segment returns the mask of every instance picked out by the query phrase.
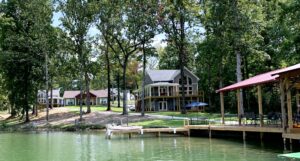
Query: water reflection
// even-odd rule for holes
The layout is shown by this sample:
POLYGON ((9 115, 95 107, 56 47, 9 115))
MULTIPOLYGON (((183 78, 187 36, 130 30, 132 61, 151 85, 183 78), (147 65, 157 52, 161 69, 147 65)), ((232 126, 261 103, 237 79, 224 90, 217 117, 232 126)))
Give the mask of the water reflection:
POLYGON ((256 145, 246 142, 233 141, 221 139, 195 138, 181 137, 136 137, 129 139, 125 136, 114 136, 112 140, 106 140, 104 134, 68 133, 56 133, 51 132, 49 133, 28 133, 30 134, 18 133, 14 134, 10 133, 0 134, 0 161, 14 161, 18 160, 35 161, 39 161, 43 160, 48 161, 101 161, 111 160, 113 161, 126 160, 135 161, 170 160, 179 161, 183 160, 210 161, 208 160, 217 161, 242 161, 281 161, 282 159, 277 158, 277 153, 282 153, 281 149, 269 149, 259 145, 256 145), (15 155, 11 155, 13 150, 15 155))

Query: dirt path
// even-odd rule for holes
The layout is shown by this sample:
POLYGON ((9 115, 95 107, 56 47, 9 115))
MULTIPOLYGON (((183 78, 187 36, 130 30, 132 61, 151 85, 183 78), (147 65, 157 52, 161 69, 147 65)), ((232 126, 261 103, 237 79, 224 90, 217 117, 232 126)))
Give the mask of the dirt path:
MULTIPOLYGON (((19 120, 18 128, 34 127, 35 128, 56 127, 67 125, 75 125, 76 120, 78 120, 79 116, 78 112, 69 110, 68 108, 60 107, 61 108, 56 108, 49 110, 49 120, 47 125, 46 116, 46 112, 44 111, 39 113, 38 117, 32 116, 31 117, 31 122, 24 124, 20 121, 19 120)), ((128 120, 128 122, 134 122, 146 120, 151 120, 155 118, 151 116, 140 117, 142 116, 132 114, 127 116, 122 115, 119 113, 108 111, 101 112, 95 111, 97 112, 91 112, 93 113, 83 115, 83 117, 85 125, 96 125, 105 126, 105 125, 110 123, 121 124, 126 124, 128 120)), ((7 114, 0 113, 0 120, 6 119, 10 116, 7 114)))

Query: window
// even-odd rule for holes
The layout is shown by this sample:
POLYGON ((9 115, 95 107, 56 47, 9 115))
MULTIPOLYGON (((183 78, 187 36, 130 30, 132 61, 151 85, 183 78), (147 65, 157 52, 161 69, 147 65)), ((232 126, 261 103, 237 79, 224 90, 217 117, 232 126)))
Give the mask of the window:
MULTIPOLYGON (((187 84, 187 78, 188 77, 184 76, 183 80, 183 84, 187 84)), ((182 79, 180 77, 179 80, 179 84, 182 84, 182 79)))
POLYGON ((192 84, 192 80, 189 76, 188 78, 188 82, 190 86, 192 84))

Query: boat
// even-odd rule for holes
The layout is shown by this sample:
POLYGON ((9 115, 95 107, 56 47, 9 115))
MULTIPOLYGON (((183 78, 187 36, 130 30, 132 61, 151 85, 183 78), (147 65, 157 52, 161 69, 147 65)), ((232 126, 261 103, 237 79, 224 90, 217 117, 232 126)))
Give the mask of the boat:
POLYGON ((278 157, 286 158, 295 159, 300 159, 300 152, 295 152, 297 153, 291 153, 283 154, 279 154, 278 157))

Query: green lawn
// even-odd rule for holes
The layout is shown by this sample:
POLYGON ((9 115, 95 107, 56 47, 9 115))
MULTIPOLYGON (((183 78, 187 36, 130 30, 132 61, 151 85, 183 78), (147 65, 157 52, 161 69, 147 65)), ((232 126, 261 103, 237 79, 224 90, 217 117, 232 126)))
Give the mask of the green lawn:
MULTIPOLYGON (((91 106, 91 110, 94 111, 106 111, 107 107, 105 106, 91 106)), ((78 111, 80 110, 80 106, 65 106, 65 108, 67 108, 71 110, 72 111, 78 111)), ((111 110, 114 112, 122 112, 123 110, 123 108, 121 107, 119 108, 115 107, 111 107, 111 110)), ((83 106, 83 111, 86 111, 87 107, 85 106, 83 106)))
POLYGON ((205 117, 210 119, 219 118, 220 118, 220 114, 214 113, 213 114, 209 113, 197 112, 189 112, 186 114, 181 114, 181 112, 173 111, 168 111, 164 112, 146 112, 149 114, 162 115, 167 116, 182 117, 205 117))
POLYGON ((151 120, 147 121, 143 121, 139 122, 129 123, 131 125, 139 126, 143 126, 143 128, 158 127, 182 127, 183 125, 183 120, 151 120))

